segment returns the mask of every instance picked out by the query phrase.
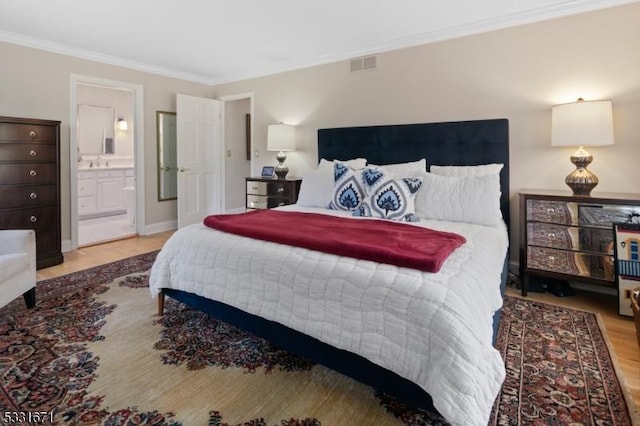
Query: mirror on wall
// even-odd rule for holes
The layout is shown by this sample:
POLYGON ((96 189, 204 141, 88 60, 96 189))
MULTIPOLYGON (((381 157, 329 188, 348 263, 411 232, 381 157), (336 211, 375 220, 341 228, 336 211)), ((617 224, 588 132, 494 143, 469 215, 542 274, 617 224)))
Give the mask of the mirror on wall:
POLYGON ((158 148, 158 201, 177 199, 177 140, 176 113, 172 112, 156 111, 156 124, 158 148))
POLYGON ((92 155, 115 154, 114 137, 114 119, 115 117, 114 108, 110 107, 98 106, 82 104, 78 106, 78 150, 81 155, 85 154, 92 155))

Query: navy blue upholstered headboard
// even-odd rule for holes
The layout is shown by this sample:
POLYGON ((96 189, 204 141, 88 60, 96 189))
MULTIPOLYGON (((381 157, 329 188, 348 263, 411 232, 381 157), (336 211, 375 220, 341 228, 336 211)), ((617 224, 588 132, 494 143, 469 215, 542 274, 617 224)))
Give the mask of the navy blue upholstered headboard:
POLYGON ((492 163, 501 163, 505 165, 501 173, 501 208, 504 220, 509 226, 509 132, 507 119, 493 119, 487 120, 379 126, 318 129, 318 159, 341 160, 356 158, 366 158, 369 163, 380 165, 413 161, 426 158, 428 168, 432 165, 476 165, 492 163))

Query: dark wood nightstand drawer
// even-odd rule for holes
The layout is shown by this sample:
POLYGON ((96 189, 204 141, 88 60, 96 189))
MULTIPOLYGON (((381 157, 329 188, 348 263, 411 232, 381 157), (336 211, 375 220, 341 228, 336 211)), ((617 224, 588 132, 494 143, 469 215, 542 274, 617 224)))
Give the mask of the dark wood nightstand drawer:
POLYGON ((538 221, 542 222, 569 225, 578 223, 576 219, 577 215, 576 207, 575 203, 569 203, 561 201, 555 201, 535 199, 529 199, 527 202, 527 221, 538 221))

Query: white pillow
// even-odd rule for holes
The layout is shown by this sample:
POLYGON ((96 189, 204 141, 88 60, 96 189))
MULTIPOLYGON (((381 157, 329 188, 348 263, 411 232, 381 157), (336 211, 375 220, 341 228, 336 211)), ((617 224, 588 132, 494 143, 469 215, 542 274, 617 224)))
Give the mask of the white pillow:
POLYGON ((473 166, 441 166, 433 165, 429 168, 431 173, 442 176, 466 176, 475 177, 484 176, 492 174, 499 174, 504 166, 503 164, 493 163, 491 164, 473 166))
POLYGON ((431 173, 425 173, 422 185, 416 196, 415 204, 416 214, 422 218, 471 223, 493 226, 498 224, 502 219, 500 208, 500 183, 498 174, 492 174, 478 177, 462 176, 441 176, 431 173))
MULTIPOLYGON (((334 161, 329 161, 322 158, 317 168, 309 171, 302 176, 302 181, 297 202, 298 206, 313 207, 327 208, 333 196, 334 182, 334 161)), ((355 159, 342 162, 353 169, 360 169, 365 167, 366 163, 366 159, 362 158, 355 159)))
POLYGON ((402 163, 397 163, 385 165, 377 165, 371 164, 367 166, 381 169, 388 177, 395 178, 415 177, 422 176, 426 171, 426 159, 422 159, 417 161, 402 163))

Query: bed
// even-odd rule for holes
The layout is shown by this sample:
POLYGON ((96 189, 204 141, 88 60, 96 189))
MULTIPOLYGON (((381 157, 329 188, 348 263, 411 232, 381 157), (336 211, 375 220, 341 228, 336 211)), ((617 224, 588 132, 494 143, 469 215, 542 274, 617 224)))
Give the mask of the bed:
MULTIPOLYGON (((466 243, 452 252, 437 274, 331 254, 230 234, 198 224, 180 229, 165 244, 151 270, 150 287, 153 296, 158 296, 161 315, 164 297, 168 296, 270 340, 276 344, 357 379, 414 406, 435 409, 453 424, 485 424, 504 377, 504 364, 493 347, 507 275, 509 206, 509 164, 508 121, 504 119, 489 120, 325 129, 318 130, 318 158, 330 161, 363 158, 370 164, 385 166, 426 159, 428 166, 470 166, 502 164, 499 174, 499 213, 503 220, 494 226, 429 218, 420 220, 419 226, 464 235, 466 243), (402 303, 390 307, 385 304, 391 293, 397 293, 402 303), (379 300, 370 297, 370 288, 382 289, 379 300), (441 367, 437 359, 447 359, 454 367, 441 367), (372 299, 353 304, 353 297, 372 299), (363 312, 352 312, 357 305, 364 306, 363 312), (424 304, 417 295, 426 292, 424 304), (331 309, 331 315, 324 313, 320 309, 331 309)), ((294 204, 281 209, 305 213, 319 213, 346 217, 352 214, 294 204)))

